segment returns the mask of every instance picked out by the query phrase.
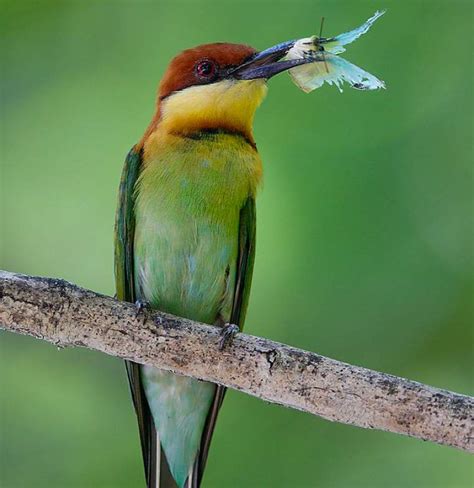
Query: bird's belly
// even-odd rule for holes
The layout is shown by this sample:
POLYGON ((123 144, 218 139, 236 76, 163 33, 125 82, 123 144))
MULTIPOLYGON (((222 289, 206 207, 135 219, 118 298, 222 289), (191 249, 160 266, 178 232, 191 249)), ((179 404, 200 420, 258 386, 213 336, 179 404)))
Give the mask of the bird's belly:
POLYGON ((179 218, 148 216, 138 227, 135 243, 135 267, 137 280, 136 287, 139 297, 149 302, 151 306, 166 312, 203 322, 214 324, 219 317, 229 320, 232 297, 234 286, 238 238, 238 223, 207 221, 203 218, 198 219, 182 216, 179 218))

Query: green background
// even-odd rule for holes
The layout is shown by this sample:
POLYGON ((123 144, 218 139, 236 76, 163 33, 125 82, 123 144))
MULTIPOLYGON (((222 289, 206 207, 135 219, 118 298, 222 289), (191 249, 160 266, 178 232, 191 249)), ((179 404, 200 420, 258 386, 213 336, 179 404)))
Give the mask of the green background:
MULTIPOLYGON (((89 1, 37 2, 1 0, 1 268, 22 273, 60 277, 106 294, 114 294, 112 235, 117 186, 125 153, 140 137, 152 115, 156 85, 171 57, 186 47, 213 41, 245 42, 261 49, 282 41, 318 32, 321 14, 326 17, 325 35, 334 35, 359 25, 378 8, 390 9, 369 33, 350 47, 345 57, 386 81, 387 91, 369 93, 326 86, 306 96, 283 75, 271 80, 269 95, 256 116, 255 135, 265 167, 265 184, 258 201, 258 247, 247 331, 349 362, 472 395, 473 268, 472 243, 472 109, 473 103, 472 42, 473 7, 471 1, 211 1, 89 1)), ((35 340, 3 333, 1 337, 1 430, 1 488, 143 487, 138 437, 122 361, 86 350, 62 350, 35 340)), ((335 424, 230 391, 218 423, 203 487, 469 487, 472 481, 472 461, 467 453, 390 434, 335 424)))

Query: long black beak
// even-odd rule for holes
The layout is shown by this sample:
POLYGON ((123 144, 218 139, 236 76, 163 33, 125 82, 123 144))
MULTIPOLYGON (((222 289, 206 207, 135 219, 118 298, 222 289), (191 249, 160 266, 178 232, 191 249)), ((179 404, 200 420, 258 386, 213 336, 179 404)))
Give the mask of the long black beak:
POLYGON ((294 67, 311 61, 306 59, 286 60, 281 61, 297 41, 288 41, 274 46, 258 53, 252 58, 228 73, 236 79, 245 80, 257 79, 261 78, 268 79, 275 75, 294 67))

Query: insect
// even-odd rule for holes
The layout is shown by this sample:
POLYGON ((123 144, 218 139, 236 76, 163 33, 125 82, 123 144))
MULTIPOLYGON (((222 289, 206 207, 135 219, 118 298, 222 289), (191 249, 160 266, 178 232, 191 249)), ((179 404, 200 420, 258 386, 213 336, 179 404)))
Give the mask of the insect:
POLYGON ((290 60, 308 59, 312 62, 290 69, 289 73, 294 83, 307 94, 326 83, 336 85, 340 92, 344 91, 342 87, 343 82, 349 83, 351 87, 361 90, 371 90, 385 88, 385 83, 380 79, 338 56, 345 51, 345 45, 350 44, 368 31, 377 19, 383 15, 386 11, 378 11, 358 28, 331 38, 325 38, 321 36, 324 17, 322 21, 319 36, 313 36, 297 40, 287 54, 285 59, 290 60))

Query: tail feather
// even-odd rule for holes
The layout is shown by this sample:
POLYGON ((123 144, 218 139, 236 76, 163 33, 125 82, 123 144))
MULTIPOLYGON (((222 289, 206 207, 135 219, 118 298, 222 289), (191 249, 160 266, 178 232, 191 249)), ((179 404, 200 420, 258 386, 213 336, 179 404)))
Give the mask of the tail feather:
MULTIPOLYGON (((161 448, 159 454, 160 458, 156 464, 160 467, 156 477, 158 481, 156 488, 198 488, 200 487, 207 459, 211 441, 217 418, 218 413, 222 404, 226 390, 226 388, 221 386, 217 386, 213 401, 207 417, 201 440, 201 444, 195 460, 186 480, 182 487, 177 484, 172 475, 163 449, 161 448)), ((159 436, 157 435, 158 444, 159 446, 159 436)), ((148 488, 155 488, 154 486, 148 486, 148 488)))
POLYGON ((142 452, 147 488, 157 488, 158 479, 157 474, 157 451, 159 442, 151 414, 140 379, 140 365, 129 361, 125 361, 129 384, 132 397, 138 422, 142 452))
POLYGON ((227 388, 217 385, 216 390, 212 404, 208 414, 202 436, 200 448, 193 465, 185 482, 183 488, 199 488, 201 483, 206 464, 211 441, 217 418, 218 413, 222 404, 225 394, 227 388))
POLYGON ((217 384, 215 396, 208 415, 202 437, 200 450, 195 464, 197 469, 196 470, 199 484, 201 481, 206 464, 211 441, 217 419, 218 414, 223 402, 225 394, 227 389, 217 384))
POLYGON ((218 413, 225 394, 226 388, 217 385, 215 392, 202 434, 200 446, 194 462, 187 478, 182 487, 177 483, 172 475, 165 453, 161 445, 159 434, 155 427, 153 417, 145 393, 141 379, 140 365, 126 360, 128 378, 139 426, 141 444, 147 488, 199 488, 201 482, 218 413))
MULTIPOLYGON (((156 460, 157 471, 155 477, 155 485, 148 485, 148 488, 179 488, 171 473, 165 454, 163 450, 160 445, 160 449, 157 453, 157 455, 160 458, 156 460)), ((157 443, 159 446, 159 437, 157 434, 157 443)))

